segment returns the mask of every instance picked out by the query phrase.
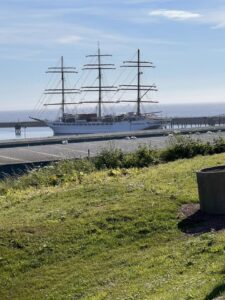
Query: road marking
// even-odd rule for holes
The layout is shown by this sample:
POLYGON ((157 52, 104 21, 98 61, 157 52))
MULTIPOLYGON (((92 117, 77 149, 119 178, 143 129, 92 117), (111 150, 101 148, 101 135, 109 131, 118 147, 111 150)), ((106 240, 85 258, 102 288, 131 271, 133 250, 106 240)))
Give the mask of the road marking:
POLYGON ((25 162, 23 160, 19 159, 6 156, 2 155, 0 155, 0 158, 8 159, 16 161, 25 162))
POLYGON ((63 158, 63 156, 59 155, 51 154, 44 152, 37 151, 26 148, 27 149, 20 149, 22 150, 29 151, 34 153, 43 155, 48 156, 56 157, 61 158, 63 158))
POLYGON ((77 152, 84 153, 88 155, 88 151, 80 150, 75 149, 70 147, 64 146, 53 146, 56 148, 62 149, 63 147, 64 150, 71 151, 72 149, 73 152, 77 152))

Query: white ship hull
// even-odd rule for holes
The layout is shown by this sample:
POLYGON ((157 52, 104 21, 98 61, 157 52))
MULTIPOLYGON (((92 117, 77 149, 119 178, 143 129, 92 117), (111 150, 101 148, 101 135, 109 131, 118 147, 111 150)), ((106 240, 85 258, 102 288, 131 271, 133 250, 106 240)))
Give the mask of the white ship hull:
POLYGON ((55 135, 59 135, 82 134, 90 134, 105 133, 124 132, 144 130, 151 129, 156 129, 161 127, 161 121, 156 119, 142 119, 138 120, 131 121, 127 120, 123 121, 105 122, 103 121, 89 122, 83 122, 85 123, 78 122, 68 123, 59 121, 51 122, 49 121, 45 123, 53 130, 55 135))

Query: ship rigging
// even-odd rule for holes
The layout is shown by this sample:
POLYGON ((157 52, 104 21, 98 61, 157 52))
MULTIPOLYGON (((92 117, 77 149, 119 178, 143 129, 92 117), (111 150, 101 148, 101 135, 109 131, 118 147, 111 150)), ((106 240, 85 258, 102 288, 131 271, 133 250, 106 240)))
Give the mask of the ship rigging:
POLYGON ((156 103, 158 101, 144 100, 144 97, 151 91, 157 91, 155 84, 149 85, 142 84, 142 80, 143 70, 146 68, 155 68, 152 62, 141 60, 140 50, 138 48, 136 60, 124 61, 121 68, 132 68, 136 69, 137 82, 134 84, 122 84, 118 86, 103 84, 103 71, 115 70, 115 65, 112 63, 107 63, 102 60, 107 57, 112 57, 112 54, 102 54, 99 46, 96 54, 87 55, 86 58, 93 58, 98 60, 84 65, 83 71, 97 72, 97 84, 93 85, 84 85, 79 88, 76 87, 72 88, 65 87, 65 74, 76 74, 77 72, 75 67, 65 67, 63 57, 61 57, 61 63, 60 67, 49 67, 47 73, 54 73, 61 74, 61 84, 60 88, 45 89, 45 94, 50 95, 61 95, 61 101, 53 103, 46 103, 45 106, 61 106, 61 115, 58 120, 52 121, 47 120, 43 121, 54 131, 54 134, 73 134, 96 133, 129 131, 151 129, 159 128, 161 125, 161 120, 155 114, 143 114, 141 110, 141 103, 156 103), (136 103, 137 106, 136 113, 128 113, 116 116, 111 114, 106 116, 102 113, 102 104, 117 104, 119 103, 136 103), (66 111, 66 105, 81 105, 84 104, 97 104, 97 114, 68 114, 66 111), (105 100, 102 94, 114 92, 114 95, 120 91, 124 92, 127 91, 136 93, 136 99, 105 100), (75 102, 68 102, 66 96, 72 94, 97 93, 97 100, 82 100, 75 102))

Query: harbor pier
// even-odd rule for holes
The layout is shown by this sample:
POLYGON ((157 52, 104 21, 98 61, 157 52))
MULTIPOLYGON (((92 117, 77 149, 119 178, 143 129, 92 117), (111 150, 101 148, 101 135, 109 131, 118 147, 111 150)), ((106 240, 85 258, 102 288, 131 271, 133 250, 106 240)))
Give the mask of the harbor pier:
POLYGON ((164 128, 171 129, 178 128, 193 128, 206 127, 211 126, 209 127, 216 126, 221 126, 225 125, 225 115, 217 115, 219 116, 214 116, 186 117, 181 117, 165 118, 163 121, 164 128))
POLYGON ((13 128, 17 129, 19 128, 36 127, 47 127, 47 125, 45 123, 36 121, 14 121, 12 122, 0 122, 0 128, 13 128))

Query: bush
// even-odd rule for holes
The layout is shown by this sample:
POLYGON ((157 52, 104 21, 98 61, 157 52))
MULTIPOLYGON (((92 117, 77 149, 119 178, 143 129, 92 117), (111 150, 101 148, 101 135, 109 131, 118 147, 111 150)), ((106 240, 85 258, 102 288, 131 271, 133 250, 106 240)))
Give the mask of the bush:
POLYGON ((162 161, 173 161, 177 159, 187 158, 191 158, 197 155, 203 155, 212 154, 214 151, 213 147, 214 146, 209 143, 210 142, 204 143, 199 140, 195 140, 191 138, 188 136, 175 136, 169 141, 169 145, 166 149, 162 151, 160 157, 162 161))
POLYGON ((221 137, 218 138, 213 140, 212 146, 214 150, 214 153, 221 153, 225 152, 225 140, 221 137))
POLYGON ((159 161, 158 155, 158 151, 154 150, 149 147, 145 145, 138 147, 138 148, 135 152, 131 153, 124 153, 121 149, 115 148, 105 149, 94 159, 94 163, 96 168, 99 169, 107 168, 108 169, 127 168, 138 167, 136 168, 146 167, 156 163, 159 161))
POLYGON ((121 168, 123 164, 124 156, 124 154, 121 149, 110 147, 110 149, 103 149, 100 153, 94 160, 94 164, 97 169, 102 169, 106 168, 111 169, 121 168))
POLYGON ((126 154, 124 158, 123 167, 126 168, 130 168, 135 167, 139 168, 143 167, 147 167, 151 165, 155 164, 159 162, 158 151, 151 148, 145 145, 143 146, 139 146, 137 150, 133 153, 126 154))

